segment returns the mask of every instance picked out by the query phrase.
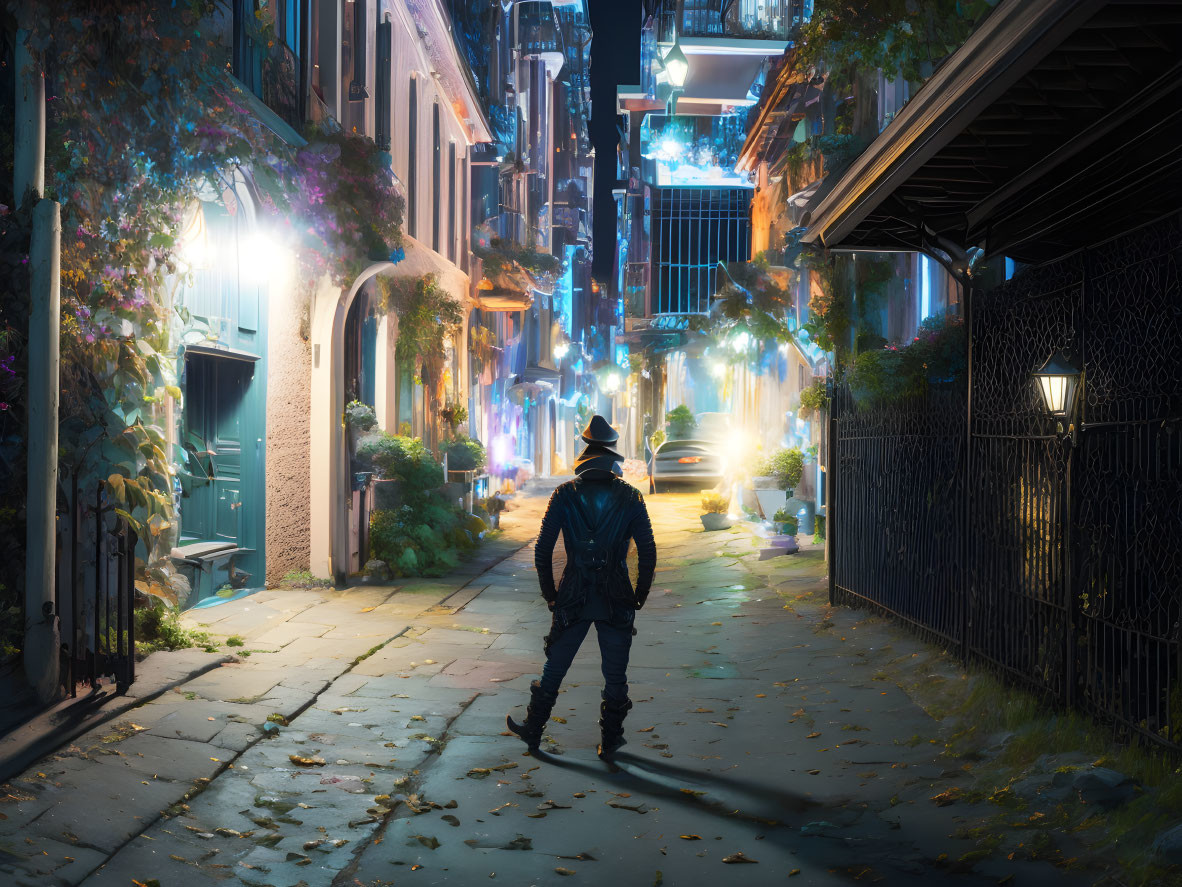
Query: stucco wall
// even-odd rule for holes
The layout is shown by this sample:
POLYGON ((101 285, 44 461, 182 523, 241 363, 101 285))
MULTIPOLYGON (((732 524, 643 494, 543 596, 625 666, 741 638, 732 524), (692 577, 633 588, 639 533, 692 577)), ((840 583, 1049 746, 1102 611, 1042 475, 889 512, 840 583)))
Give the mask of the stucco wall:
POLYGON ((311 346, 300 335, 303 312, 292 293, 286 289, 277 293, 273 291, 269 314, 269 329, 266 474, 266 572, 268 584, 273 584, 290 571, 309 569, 311 545, 310 442, 311 346))

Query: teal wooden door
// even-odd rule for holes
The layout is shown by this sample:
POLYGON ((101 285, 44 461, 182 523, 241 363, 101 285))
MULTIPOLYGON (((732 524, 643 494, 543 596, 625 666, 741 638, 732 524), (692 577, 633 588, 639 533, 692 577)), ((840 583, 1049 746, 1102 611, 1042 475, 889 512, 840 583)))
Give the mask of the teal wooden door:
POLYGON ((243 410, 254 369, 253 364, 242 361, 197 355, 186 357, 185 392, 184 446, 189 456, 191 481, 182 502, 182 527, 185 540, 231 542, 245 548, 244 527, 253 517, 245 511, 255 504, 243 495, 243 410))

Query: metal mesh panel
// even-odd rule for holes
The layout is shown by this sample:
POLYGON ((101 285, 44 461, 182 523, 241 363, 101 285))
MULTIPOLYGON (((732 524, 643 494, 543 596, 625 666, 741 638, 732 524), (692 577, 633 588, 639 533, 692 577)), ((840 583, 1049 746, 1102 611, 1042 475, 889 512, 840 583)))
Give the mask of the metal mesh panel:
POLYGON ((652 251, 654 296, 653 313, 707 313, 716 287, 718 262, 744 261, 750 257, 750 190, 741 188, 658 188, 653 191, 653 228, 652 251))
POLYGON ((969 656, 992 664, 1014 679, 1164 743, 1182 746, 1182 643, 1182 291, 1182 223, 1175 217, 1042 269, 1031 269, 973 301, 972 424, 965 447, 964 397, 944 392, 901 408, 859 409, 847 391, 839 390, 833 400, 834 508, 830 526, 834 601, 872 603, 950 642, 969 656), (1085 383, 1073 435, 1045 415, 1030 375, 1052 352, 1061 350, 1082 366, 1085 383))
POLYGON ((959 577, 962 559, 961 518, 965 418, 963 390, 935 390, 922 402, 873 408, 859 408, 847 387, 838 388, 834 403, 837 429, 834 459, 840 473, 831 510, 841 526, 834 536, 834 581, 838 602, 869 602, 950 642, 958 638, 960 622, 959 577))
POLYGON ((1182 590, 1182 294, 1179 267, 1182 262, 1182 226, 1177 218, 1105 245, 1091 252, 1085 319, 1085 361, 1084 430, 1080 438, 1071 493, 1075 557, 1073 568, 1079 627, 1079 689, 1082 704, 1158 740, 1182 744, 1182 686, 1179 682, 1179 625, 1182 590))

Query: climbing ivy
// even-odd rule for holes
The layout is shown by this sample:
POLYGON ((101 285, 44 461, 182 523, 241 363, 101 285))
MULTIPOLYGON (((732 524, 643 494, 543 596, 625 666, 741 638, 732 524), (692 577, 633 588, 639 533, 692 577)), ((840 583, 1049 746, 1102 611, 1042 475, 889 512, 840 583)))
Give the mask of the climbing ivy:
MULTIPOLYGON (((241 86, 227 74, 228 48, 222 44, 215 22, 226 10, 209 0, 60 0, 42 5, 3 0, 5 12, 14 17, 22 5, 34 11, 27 44, 35 54, 50 62, 46 194, 62 204, 62 365, 61 460, 65 479, 76 478, 84 491, 102 484, 145 543, 147 558, 137 575, 140 590, 174 604, 169 553, 177 532, 164 420, 166 400, 180 398, 169 356, 173 309, 172 296, 187 270, 178 259, 179 232, 185 209, 198 199, 220 196, 230 212, 236 212, 235 180, 255 191, 272 224, 286 231, 299 261, 304 288, 326 272, 337 285, 346 283, 374 258, 385 258, 401 247, 402 202, 389 169, 389 158, 363 138, 309 129, 305 146, 288 144, 260 122, 241 86)), ((255 30, 267 42, 275 39, 269 4, 260 10, 255 30)))

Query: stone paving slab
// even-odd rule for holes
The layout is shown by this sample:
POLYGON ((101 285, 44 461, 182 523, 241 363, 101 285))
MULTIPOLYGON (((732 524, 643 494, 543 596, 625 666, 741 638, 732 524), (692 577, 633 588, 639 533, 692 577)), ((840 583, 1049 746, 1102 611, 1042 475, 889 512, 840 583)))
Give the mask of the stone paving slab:
MULTIPOLYGON (((537 526, 538 509, 521 508, 521 525, 505 520, 506 530, 460 575, 393 586, 261 592, 238 601, 185 614, 186 621, 219 637, 242 636, 254 655, 164 693, 184 676, 145 666, 134 693, 162 693, 157 700, 121 696, 120 720, 79 736, 75 744, 42 761, 0 789, 0 885, 52 887, 82 883, 123 886, 153 878, 168 886, 240 883, 328 884, 390 808, 374 806, 374 798, 398 792, 398 781, 417 771, 441 746, 448 725, 475 695, 470 691, 427 686, 439 668, 411 669, 404 678, 381 671, 368 675, 352 673, 421 614, 466 585, 486 567, 519 550, 537 526), (304 766, 292 762, 292 755, 325 761, 304 766), (344 708, 373 708, 371 716, 344 708)), ((233 658, 185 651, 175 661, 209 668, 233 658)))

